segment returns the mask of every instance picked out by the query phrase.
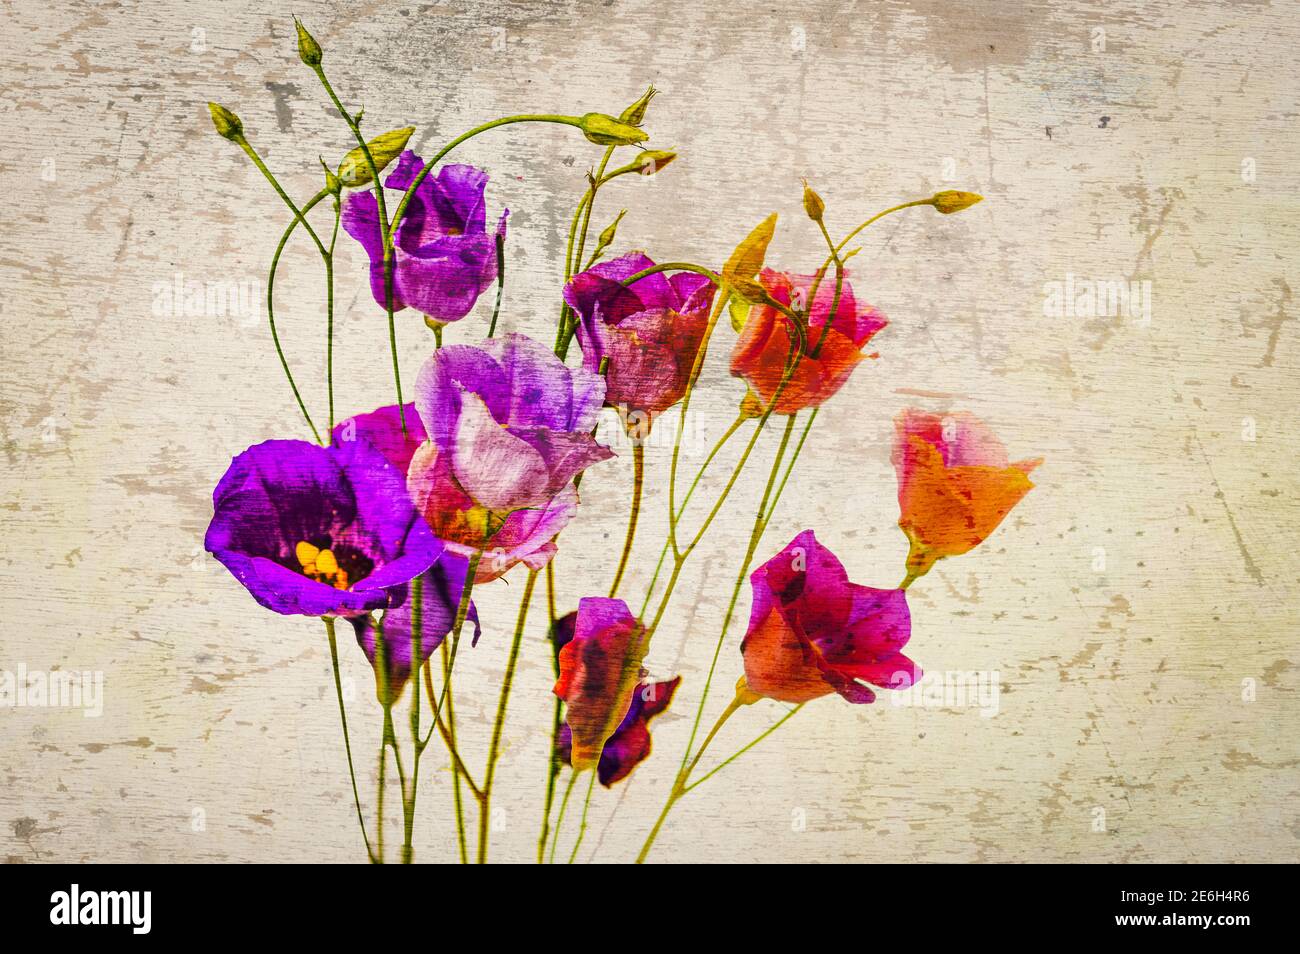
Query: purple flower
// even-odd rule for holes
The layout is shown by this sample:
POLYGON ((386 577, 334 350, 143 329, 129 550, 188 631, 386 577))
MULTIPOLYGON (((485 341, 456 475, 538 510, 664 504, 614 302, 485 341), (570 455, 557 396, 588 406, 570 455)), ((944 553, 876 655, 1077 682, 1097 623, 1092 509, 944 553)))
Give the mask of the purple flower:
MULTIPOLYGON (((604 787, 610 787, 630 774, 638 764, 648 758, 651 752, 651 738, 648 728, 650 721, 667 709, 681 681, 681 676, 662 682, 641 681, 637 686, 630 707, 615 731, 605 740, 597 767, 598 778, 604 787)), ((552 640, 557 653, 574 638, 578 614, 574 611, 556 621, 552 629, 552 640)), ((557 757, 566 764, 571 764, 572 746, 572 730, 566 721, 561 727, 556 749, 557 757)))
POLYGON ((864 704, 874 701, 875 694, 859 680, 894 689, 905 688, 920 678, 920 668, 900 652, 910 637, 910 616, 904 590, 882 590, 851 583, 840 561, 807 530, 750 576, 754 599, 749 627, 742 644, 746 681, 751 692, 778 700, 801 703, 836 691, 849 702, 864 704))
POLYGON ((681 399, 702 342, 715 289, 707 277, 691 273, 677 273, 670 278, 659 272, 625 287, 621 281, 656 264, 643 254, 633 253, 598 265, 572 278, 564 290, 564 298, 581 318, 577 333, 587 370, 597 371, 603 359, 608 357, 606 403, 650 416, 651 420, 681 399))
MULTIPOLYGON (((387 697, 381 700, 389 704, 397 699, 411 674, 412 632, 414 609, 414 586, 406 587, 402 602, 386 610, 378 623, 369 613, 352 619, 358 642, 375 670, 378 685, 383 688, 376 651, 376 634, 382 632, 383 660, 387 678, 387 697)), ((421 576, 420 637, 416 670, 436 651, 452 628, 462 595, 468 563, 463 557, 445 552, 439 562, 421 576)), ((466 619, 473 627, 472 645, 476 645, 480 634, 477 610, 471 602, 466 619)))
POLYGON ((570 519, 578 501, 571 479, 590 465, 614 455, 591 436, 605 391, 602 378, 583 369, 569 369, 549 349, 519 334, 487 341, 480 347, 453 345, 436 351, 421 370, 416 386, 416 406, 428 438, 412 459, 407 478, 409 493, 433 530, 454 551, 467 555, 489 549, 492 554, 481 562, 476 580, 496 578, 520 560, 535 568, 545 564, 555 550, 551 540, 570 519))
MULTIPOLYGON (((392 287, 394 311, 410 306, 442 323, 461 319, 471 310, 480 294, 495 280, 497 270, 496 236, 504 236, 508 211, 501 216, 495 236, 486 231, 485 189, 489 176, 471 165, 446 165, 424 179, 414 193, 395 234, 392 287)), ((381 307, 385 305, 385 275, 381 227, 376 199, 372 191, 352 191, 346 199, 342 215, 343 228, 365 248, 369 258, 372 295, 381 307)), ((414 152, 406 150, 384 183, 389 189, 405 191, 425 164, 414 152)), ((397 197, 386 203, 390 215, 396 211, 397 197)))
POLYGON ((444 548, 414 510, 403 488, 402 474, 366 441, 327 447, 291 440, 274 440, 255 445, 236 457, 214 491, 214 514, 205 538, 205 546, 249 591, 259 603, 281 614, 353 616, 400 603, 407 582, 432 567, 444 548))

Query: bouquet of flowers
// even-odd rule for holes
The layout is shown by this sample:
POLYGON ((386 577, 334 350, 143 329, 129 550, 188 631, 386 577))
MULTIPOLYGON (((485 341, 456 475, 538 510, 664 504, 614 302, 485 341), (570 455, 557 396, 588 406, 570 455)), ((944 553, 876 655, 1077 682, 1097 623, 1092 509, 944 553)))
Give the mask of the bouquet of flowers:
POLYGON ((328 641, 358 822, 369 861, 384 862, 384 799, 389 762, 397 774, 404 822, 399 860, 411 862, 422 756, 435 736, 448 752, 460 859, 488 860, 492 790, 511 690, 539 574, 546 574, 555 699, 536 860, 554 862, 574 787, 587 793, 567 860, 576 858, 595 782, 607 788, 625 781, 651 753, 650 722, 671 705, 684 707, 682 680, 651 681, 642 665, 680 580, 766 430, 779 430, 779 442, 737 572, 707 677, 693 693, 693 725, 659 818, 648 822, 642 862, 676 803, 820 696, 871 704, 878 690, 911 687, 922 671, 903 651, 911 635, 907 590, 941 559, 966 553, 985 539, 1030 488, 1035 459, 1013 462, 991 429, 969 414, 907 410, 895 421, 899 524, 911 544, 899 585, 884 590, 851 582, 839 560, 807 529, 753 570, 765 531, 823 404, 845 387, 887 320, 854 293, 847 266, 854 238, 879 218, 916 207, 952 215, 980 201, 980 195, 952 190, 895 205, 834 238, 820 196, 805 183, 802 206, 825 240, 826 257, 806 274, 767 265, 776 214, 754 228, 717 269, 681 260, 656 262, 638 250, 610 258, 621 214, 592 241, 591 219, 599 191, 619 177, 659 175, 677 154, 647 147, 643 126, 654 88, 619 114, 526 114, 498 118, 459 135, 426 159, 406 148, 413 127, 368 137, 327 79, 321 45, 296 21, 299 59, 313 72, 356 143, 306 202, 292 199, 265 164, 234 112, 209 103, 216 131, 243 150, 291 214, 271 261, 267 300, 271 339, 312 441, 285 438, 256 444, 236 456, 216 486, 206 547, 260 604, 277 613, 321 618, 328 641), (506 279, 507 211, 489 228, 486 171, 445 160, 459 145, 494 128, 519 123, 564 124, 603 149, 571 220, 553 343, 496 332, 506 279), (582 474, 617 455, 599 439, 598 416, 613 407, 630 445, 632 495, 622 548, 609 586, 589 580, 574 612, 556 610, 553 561, 566 525, 579 516, 582 474), (340 227, 368 253, 373 299, 386 316, 395 403, 336 422, 333 379, 334 257, 340 227), (473 594, 509 574, 524 578, 518 614, 500 684, 485 768, 478 773, 461 757, 453 687, 458 652, 481 639, 473 594), (325 263, 328 428, 320 430, 284 356, 274 319, 274 283, 281 252, 300 229, 325 263), (675 409, 680 418, 667 475, 668 531, 650 584, 636 612, 619 596, 635 538, 646 476, 644 441, 657 420, 675 409), (354 763, 336 641, 339 620, 349 624, 374 673, 381 733, 374 824, 368 828, 354 763), (720 329, 734 332, 729 371, 738 381, 736 418, 689 480, 681 471, 681 437, 698 380, 720 329), (733 697, 711 728, 702 732, 705 703, 728 660, 722 656, 747 578, 753 598, 733 697), (706 769, 700 764, 722 726, 762 699, 784 704, 785 714, 752 742, 706 769), (398 313, 419 312, 434 336, 407 403, 396 343, 398 313), (726 444, 745 441, 729 480, 689 533, 682 522, 702 478, 726 444), (495 285, 486 329, 470 313, 495 285), (443 343, 444 329, 461 321, 471 343, 443 343), (334 213, 328 234, 309 218, 322 203, 334 213), (410 739, 401 740, 394 715, 405 707, 410 739))

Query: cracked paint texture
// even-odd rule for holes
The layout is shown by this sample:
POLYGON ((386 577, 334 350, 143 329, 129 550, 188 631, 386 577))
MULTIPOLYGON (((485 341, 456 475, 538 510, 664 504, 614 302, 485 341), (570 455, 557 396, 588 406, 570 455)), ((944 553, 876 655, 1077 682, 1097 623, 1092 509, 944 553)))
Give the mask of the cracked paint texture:
MULTIPOLYGON (((1045 456, 1033 491, 982 547, 942 564, 912 589, 913 655, 927 671, 999 671, 1000 711, 817 703, 677 807, 652 857, 693 861, 1295 861, 1300 854, 1298 343, 1292 289, 1300 245, 1298 3, 981 3, 940 0, 716 4, 687 11, 648 1, 341 5, 301 0, 293 7, 323 45, 333 84, 373 132, 411 123, 424 153, 483 120, 519 111, 618 112, 654 82, 650 144, 682 153, 668 170, 600 193, 593 229, 628 207, 614 251, 643 247, 655 258, 717 263, 768 212, 782 215, 770 259, 807 272, 823 250, 799 203, 803 176, 824 196, 831 229, 842 231, 892 203, 951 187, 984 193, 986 202, 956 217, 918 210, 873 225, 852 265, 856 292, 891 318, 873 361, 823 411, 757 556, 763 560, 809 526, 862 584, 894 585, 905 555, 889 458, 890 420, 904 405, 969 410, 991 423, 1015 457, 1045 456), (1150 282, 1150 318, 1044 315, 1045 286, 1068 279, 1150 282)), ((339 159, 352 143, 293 49, 291 11, 245 0, 19 4, 0 2, 0 124, 8 213, 0 238, 0 511, 1 669, 104 672, 104 712, 0 707, 0 855, 9 861, 356 861, 361 857, 321 625, 263 613, 202 549, 212 487, 232 455, 260 439, 305 436, 265 328, 264 275, 286 214, 237 149, 213 135, 204 102, 230 105, 294 196, 319 188, 318 154, 339 159), (168 312, 159 302, 178 279, 242 287, 237 314, 168 312)), ((490 206, 512 210, 503 328, 546 337, 557 305, 567 223, 598 150, 563 127, 507 128, 473 141, 455 156, 491 171, 490 206)), ((776 437, 773 433, 689 567, 646 663, 656 678, 683 675, 678 701, 696 700, 776 437)), ((539 599, 504 734, 493 858, 531 858, 543 791, 552 679, 539 599)), ((691 725, 686 705, 655 721, 654 754, 628 784, 595 798, 583 857, 630 861, 660 805, 691 725)), ((339 259, 337 366, 341 417, 391 401, 385 326, 366 288, 364 254, 349 245, 339 259)), ((624 460, 592 470, 557 564, 561 609, 604 586, 623 531, 630 477, 624 460)), ((470 763, 483 761, 520 584, 478 596, 485 637, 458 662, 458 719, 470 763)), ((323 298, 319 260, 296 242, 285 255, 277 296, 281 332, 310 405, 323 413, 323 298)), ((740 393, 720 350, 706 370, 685 458, 693 466, 732 419, 740 393)), ((452 860, 450 776, 430 748, 416 859, 452 860)), ((643 594, 664 530, 666 445, 650 445, 644 522, 626 592, 643 594)), ((357 748, 369 752, 379 738, 369 669, 359 650, 342 646, 357 748)), ((737 749, 780 714, 765 703, 728 726, 717 751, 737 749)), ((417 317, 399 316, 408 381, 432 341, 417 317)), ((740 673, 737 630, 719 665, 725 685, 740 673)), ((364 796, 373 804, 374 759, 358 755, 364 796)), ((469 340, 490 301, 447 337, 469 340)))

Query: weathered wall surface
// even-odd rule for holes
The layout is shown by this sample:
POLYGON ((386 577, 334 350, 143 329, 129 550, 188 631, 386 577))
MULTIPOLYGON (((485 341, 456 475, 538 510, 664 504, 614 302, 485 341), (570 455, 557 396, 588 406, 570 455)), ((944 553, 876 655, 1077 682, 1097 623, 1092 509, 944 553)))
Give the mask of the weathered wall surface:
MULTIPOLYGON (((800 178, 819 188, 837 232, 891 203, 952 187, 982 192, 988 201, 956 217, 918 209, 872 226, 853 265, 856 290, 892 318, 872 361, 822 413, 759 556, 812 526, 861 583, 894 585, 904 556, 888 444, 890 418, 904 405, 970 409, 995 425, 1014 457, 1045 456, 1036 488, 984 547, 942 565, 912 589, 913 655, 927 670, 998 671, 1000 711, 818 702, 678 806, 653 857, 706 861, 1294 861, 1300 853, 1297 640, 1297 332, 1292 291, 1299 240, 1296 3, 968 3, 955 0, 675 5, 652 2, 337 4, 300 0, 294 6, 325 47, 333 81, 374 132, 411 122, 423 151, 486 119, 519 111, 618 112, 651 82, 662 90, 648 117, 654 145, 678 147, 683 158, 655 178, 611 185, 597 207, 598 226, 627 206, 618 242, 662 257, 715 263, 767 212, 782 213, 772 259, 808 271, 820 258, 819 236, 800 210, 800 178), (1150 282, 1149 315, 1046 316, 1043 303, 1069 279, 1150 282)), ((213 135, 203 102, 229 104, 295 196, 318 188, 316 156, 339 157, 349 138, 294 53, 289 8, 263 3, 52 3, 0 7, 0 156, 8 207, 0 237, 1 607, 0 670, 104 672, 103 715, 62 708, 0 708, 0 856, 13 861, 360 860, 322 627, 265 613, 201 548, 213 485, 234 453, 270 436, 305 436, 267 335, 261 284, 285 211, 236 149, 213 135), (247 283, 252 295, 237 315, 165 313, 158 288, 180 281, 247 283)), ((776 433, 688 568, 648 660, 656 675, 684 674, 679 704, 655 724, 655 755, 627 785, 595 795, 583 857, 633 858, 682 751, 776 433)), ((456 155, 491 171, 490 208, 514 210, 504 326, 545 337, 553 319, 567 223, 597 149, 562 127, 511 127, 475 140, 456 155)), ((551 676, 538 599, 504 739, 495 859, 529 860, 540 816, 551 676)), ((557 564, 561 607, 608 586, 631 485, 625 459, 592 470, 557 564)), ((391 400, 385 326, 365 287, 362 254, 347 239, 340 267, 339 405, 348 414, 391 400)), ((480 593, 486 636, 462 661, 459 719, 469 761, 482 763, 522 577, 480 593)), ((325 413, 320 266, 304 243, 285 255, 280 326, 313 408, 325 413)), ((430 748, 416 844, 421 861, 453 858, 445 754, 430 748)), ((732 417, 741 388, 725 374, 726 328, 707 370, 691 465, 732 417)), ((365 799, 373 803, 377 727, 364 658, 344 645, 365 799)), ((627 594, 642 594, 664 530, 666 447, 649 451, 653 488, 627 594)), ((727 727, 716 752, 734 750, 780 714, 764 702, 727 727)), ((409 313, 398 328, 408 382, 432 341, 409 313)), ((740 674, 736 632, 721 654, 721 686, 740 674)), ((482 311, 448 339, 482 335, 482 311)))

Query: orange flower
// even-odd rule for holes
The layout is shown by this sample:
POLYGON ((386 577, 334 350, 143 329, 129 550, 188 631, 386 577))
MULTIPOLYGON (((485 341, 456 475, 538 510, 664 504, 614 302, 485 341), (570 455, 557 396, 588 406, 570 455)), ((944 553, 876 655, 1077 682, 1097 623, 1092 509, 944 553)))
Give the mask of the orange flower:
MULTIPOLYGON (((809 315, 808 352, 800 358, 775 407, 775 414, 791 414, 821 404, 837 392, 863 357, 862 347, 888 323, 872 306, 858 304, 847 281, 843 283, 836 313, 823 337, 834 299, 835 281, 827 278, 820 283, 809 315), (814 358, 812 352, 820 342, 820 349, 814 358)), ((731 357, 731 375, 743 378, 752 390, 743 404, 752 411, 766 406, 773 398, 783 376, 792 343, 789 319, 774 307, 762 304, 751 307, 731 357)), ((791 302, 807 298, 815 276, 795 275, 764 269, 759 276, 763 288, 780 304, 792 307, 791 302)))
POLYGON ((1009 463, 1005 447, 984 423, 966 412, 939 416, 908 408, 896 420, 896 439, 892 457, 899 483, 900 525, 911 543, 905 585, 927 572, 939 558, 965 554, 988 537, 1010 511, 1034 485, 1027 475, 1042 462, 1041 458, 1009 463))

